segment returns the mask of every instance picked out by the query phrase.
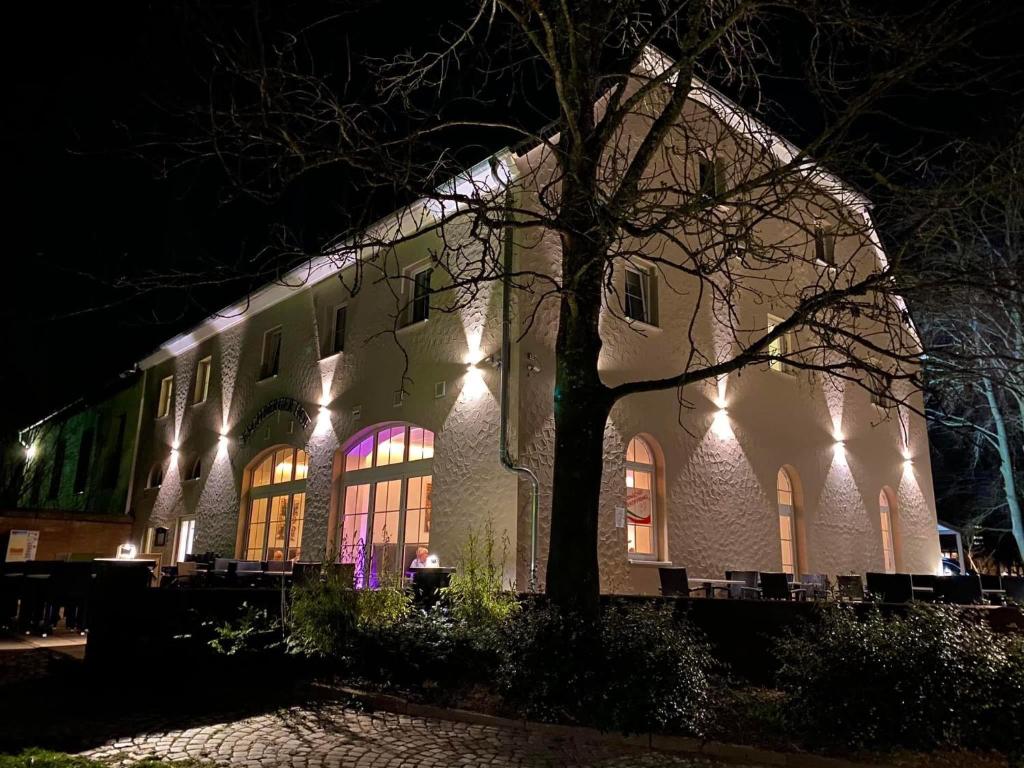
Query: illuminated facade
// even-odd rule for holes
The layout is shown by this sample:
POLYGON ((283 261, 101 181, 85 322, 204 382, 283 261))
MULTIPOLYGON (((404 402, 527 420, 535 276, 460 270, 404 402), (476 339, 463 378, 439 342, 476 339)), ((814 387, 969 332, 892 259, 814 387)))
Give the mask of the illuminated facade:
MULTIPOLYGON (((394 256, 407 278, 396 285, 367 280, 354 297, 336 276, 348 267, 324 257, 164 344, 140 364, 144 378, 132 503, 141 547, 169 564, 191 550, 255 560, 338 560, 355 563, 362 582, 372 584, 385 569, 401 570, 424 545, 445 564, 453 564, 468 533, 491 525, 499 544, 507 540, 506 576, 526 588, 531 550, 531 491, 499 462, 500 370, 491 363, 501 352, 501 285, 485 285, 458 311, 438 312, 425 289, 444 285, 429 256, 443 247, 436 234, 424 232, 396 247, 394 256), (395 290, 404 308, 395 336, 395 290)), ((864 389, 774 363, 691 388, 684 412, 674 390, 628 396, 614 407, 606 431, 599 547, 604 590, 656 592, 658 564, 685 565, 694 576, 720 577, 727 568, 834 574, 886 570, 935 572, 939 553, 925 422, 908 408, 886 408, 864 389)), ((692 339, 714 356, 723 342, 712 315, 688 330, 693 296, 642 263, 630 263, 613 275, 622 308, 603 315, 601 373, 607 384, 676 373, 692 339)), ((517 297, 509 377, 510 451, 540 477, 539 574, 544 576, 554 440, 552 402, 557 304, 517 297)), ((524 270, 556 273, 559 255, 557 238, 516 235, 514 257, 524 270)), ((534 204, 546 161, 541 147, 500 158, 520 182, 521 205, 534 204)), ((853 246, 816 237, 809 246, 817 256, 778 283, 804 285, 853 246)), ((786 314, 781 300, 735 305, 751 328, 768 328, 786 314)), ((795 340, 787 335, 773 344, 773 354, 787 354, 795 340)), ((786 236, 781 224, 762 233, 766 239, 786 236)), ((870 242, 863 258, 885 258, 870 242)))

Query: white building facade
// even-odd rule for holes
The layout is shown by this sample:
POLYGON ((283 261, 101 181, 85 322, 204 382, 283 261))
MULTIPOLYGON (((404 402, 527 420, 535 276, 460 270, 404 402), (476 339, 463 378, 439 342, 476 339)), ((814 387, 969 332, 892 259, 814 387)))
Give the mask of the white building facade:
MULTIPOLYGON (((484 285, 465 305, 444 313, 419 287, 444 285, 429 256, 446 245, 428 231, 393 249, 405 279, 398 284, 367 280, 353 296, 338 277, 354 267, 325 257, 164 344, 141 364, 145 379, 132 504, 142 551, 158 553, 166 565, 192 550, 248 560, 356 561, 362 582, 373 583, 382 568, 398 570, 424 545, 445 565, 454 564, 469 533, 490 526, 499 544, 507 542, 506 576, 527 588, 533 545, 532 486, 504 468, 499 458, 500 376, 502 289, 500 282, 484 285), (405 305, 396 330, 394 310, 405 305)), ((719 577, 731 569, 837 574, 873 571, 936 572, 939 551, 925 422, 912 408, 885 406, 860 386, 782 365, 763 365, 688 389, 682 411, 676 390, 628 396, 616 405, 606 428, 599 553, 603 591, 656 593, 658 564, 686 566, 692 576, 719 577)), ((711 349, 721 343, 712 314, 691 331, 692 295, 643 262, 618 267, 613 280, 626 304, 604 314, 601 371, 606 383, 670 376, 685 358, 692 338, 711 349)), ((553 392, 557 302, 533 306, 534 296, 515 296, 512 354, 507 362, 510 453, 540 478, 537 573, 544 578, 554 438, 553 392)), ((541 147, 502 158, 518 180, 519 205, 533 206, 547 164, 541 147)), ((514 259, 520 269, 558 273, 558 241, 525 233, 514 237, 514 259)), ((784 287, 777 299, 736 306, 751 328, 765 328, 786 312, 784 287)), ((813 258, 779 283, 799 286, 817 280, 813 258)), ((786 236, 782 222, 763 233, 766 238, 786 236)), ((907 392, 906 399, 920 411, 920 395, 907 392)))

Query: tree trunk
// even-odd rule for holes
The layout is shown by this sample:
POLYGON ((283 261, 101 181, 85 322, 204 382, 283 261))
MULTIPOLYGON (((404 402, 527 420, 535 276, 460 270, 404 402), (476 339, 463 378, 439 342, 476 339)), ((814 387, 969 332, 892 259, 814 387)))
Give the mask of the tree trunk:
POLYGON ((546 591, 551 600, 562 609, 595 618, 599 611, 598 527, 604 447, 604 433, 611 406, 609 392, 599 379, 598 362, 601 346, 598 324, 602 303, 602 269, 603 259, 568 238, 563 238, 563 274, 573 275, 573 290, 562 294, 559 329, 556 344, 556 368, 554 402, 555 436, 550 544, 547 564, 546 591))
POLYGON ((987 377, 983 382, 983 389, 995 427, 1000 465, 1000 471, 1003 481, 1005 494, 1013 535, 1022 558, 1024 558, 1024 516, 1022 512, 1020 500, 1017 493, 1013 462, 1013 454, 1001 406, 996 396, 992 382, 987 377))

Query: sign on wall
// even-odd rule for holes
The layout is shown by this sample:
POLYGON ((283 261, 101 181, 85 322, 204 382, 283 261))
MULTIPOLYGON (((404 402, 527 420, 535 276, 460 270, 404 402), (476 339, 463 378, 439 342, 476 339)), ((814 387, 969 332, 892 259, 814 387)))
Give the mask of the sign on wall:
POLYGON ((20 562, 31 561, 35 559, 39 540, 39 530, 10 530, 5 562, 20 562))
POLYGON ((308 427, 311 421, 310 417, 301 402, 293 398, 287 397, 280 397, 266 403, 256 414, 239 436, 239 444, 244 445, 251 436, 268 417, 277 412, 285 412, 292 416, 304 429, 308 427))

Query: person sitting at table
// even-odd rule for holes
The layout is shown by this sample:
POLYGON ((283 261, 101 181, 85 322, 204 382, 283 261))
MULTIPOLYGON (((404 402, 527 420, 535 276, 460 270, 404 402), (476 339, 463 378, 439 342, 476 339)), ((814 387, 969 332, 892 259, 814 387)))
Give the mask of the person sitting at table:
POLYGON ((427 547, 421 546, 417 548, 415 557, 410 564, 409 568, 412 569, 431 567, 428 562, 429 556, 429 551, 427 547))

